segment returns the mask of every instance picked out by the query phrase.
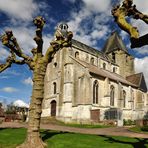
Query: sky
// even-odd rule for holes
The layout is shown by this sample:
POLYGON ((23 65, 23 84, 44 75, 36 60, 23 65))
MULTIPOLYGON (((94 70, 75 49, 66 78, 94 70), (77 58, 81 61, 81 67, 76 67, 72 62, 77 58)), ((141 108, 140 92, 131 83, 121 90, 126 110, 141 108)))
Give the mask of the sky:
MULTIPOLYGON (((36 45, 32 38, 35 36, 35 28, 32 22, 33 18, 37 16, 42 16, 46 19, 46 24, 43 31, 44 47, 44 53, 48 47, 53 37, 54 32, 57 24, 64 21, 68 24, 69 30, 73 32, 74 36, 73 38, 99 50, 103 48, 105 42, 112 32, 116 30, 122 38, 127 47, 129 51, 135 58, 135 66, 136 72, 143 72, 144 74, 147 85, 148 87, 148 46, 144 46, 141 48, 134 49, 130 49, 130 45, 129 38, 128 34, 123 31, 121 31, 114 21, 113 17, 111 15, 111 10, 112 6, 121 2, 121 0, 41 0, 0 0, 0 35, 4 34, 4 30, 10 29, 12 30, 20 45, 24 52, 29 55, 32 48, 36 47, 36 45)), ((0 101, 8 104, 16 100, 22 100, 27 103, 29 103, 32 89, 32 73, 26 65, 12 65, 11 67, 0 74, 0 101)), ((140 35, 147 34, 148 30, 148 25, 141 21, 137 20, 130 19, 130 22, 139 29, 140 35)), ((133 0, 139 10, 144 13, 148 15, 148 0, 133 0)), ((9 49, 5 48, 0 41, 0 63, 4 63, 9 54, 9 49)))

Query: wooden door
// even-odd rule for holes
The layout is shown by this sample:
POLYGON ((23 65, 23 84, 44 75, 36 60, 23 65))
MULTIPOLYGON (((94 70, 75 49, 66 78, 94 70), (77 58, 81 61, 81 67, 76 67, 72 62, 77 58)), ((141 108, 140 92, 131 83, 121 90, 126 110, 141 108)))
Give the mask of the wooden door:
POLYGON ((56 101, 54 99, 51 103, 51 116, 56 116, 56 101))
POLYGON ((91 110, 91 120, 95 122, 99 122, 100 120, 100 109, 95 109, 97 110, 91 110))

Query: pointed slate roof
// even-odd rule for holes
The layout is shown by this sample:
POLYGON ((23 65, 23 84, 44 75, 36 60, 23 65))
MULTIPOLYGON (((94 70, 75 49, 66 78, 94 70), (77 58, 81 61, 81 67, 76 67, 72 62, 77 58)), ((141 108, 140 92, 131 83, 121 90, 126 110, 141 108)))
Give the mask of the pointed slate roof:
POLYGON ((106 43, 102 51, 102 52, 107 53, 109 53, 119 49, 125 51, 127 54, 128 52, 128 51, 121 38, 116 31, 114 32, 113 32, 109 38, 108 38, 106 43))
POLYGON ((147 88, 145 80, 143 73, 139 73, 137 74, 131 75, 127 77, 126 76, 126 80, 138 86, 139 89, 145 92, 147 92, 147 88))

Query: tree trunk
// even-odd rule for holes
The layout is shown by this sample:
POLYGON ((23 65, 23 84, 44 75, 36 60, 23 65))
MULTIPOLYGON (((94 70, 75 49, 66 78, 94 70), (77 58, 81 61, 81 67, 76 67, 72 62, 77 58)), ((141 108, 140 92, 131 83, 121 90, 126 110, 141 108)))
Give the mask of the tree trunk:
POLYGON ((40 123, 42 108, 42 103, 44 92, 44 80, 46 69, 48 63, 46 62, 41 58, 40 57, 40 61, 39 59, 36 64, 35 69, 33 72, 33 85, 32 98, 30 103, 29 114, 29 121, 28 126, 27 137, 25 141, 22 145, 21 145, 16 148, 42 148, 46 147, 46 145, 42 140, 40 136, 40 123))

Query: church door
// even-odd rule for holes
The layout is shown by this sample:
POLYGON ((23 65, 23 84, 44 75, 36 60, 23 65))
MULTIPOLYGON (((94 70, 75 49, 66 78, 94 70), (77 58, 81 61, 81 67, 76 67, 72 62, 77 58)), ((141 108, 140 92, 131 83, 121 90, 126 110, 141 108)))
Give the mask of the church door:
POLYGON ((56 101, 54 99, 51 103, 51 116, 56 116, 56 101))

